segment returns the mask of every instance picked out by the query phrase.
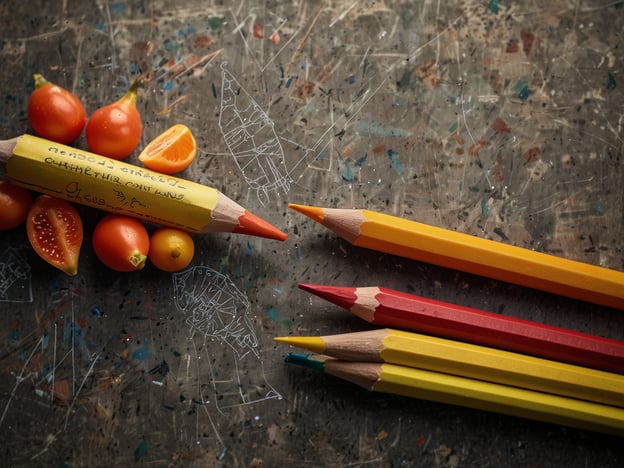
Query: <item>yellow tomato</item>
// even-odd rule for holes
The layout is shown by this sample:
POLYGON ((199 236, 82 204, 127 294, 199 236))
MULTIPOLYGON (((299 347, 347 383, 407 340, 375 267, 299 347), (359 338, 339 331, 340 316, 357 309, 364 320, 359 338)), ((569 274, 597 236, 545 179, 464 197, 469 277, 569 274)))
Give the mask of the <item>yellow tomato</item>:
POLYGON ((194 255, 194 242, 191 236, 187 232, 174 228, 164 227, 156 230, 151 237, 148 257, 151 263, 159 269, 168 272, 173 272, 181 270, 188 266, 192 260, 194 255))

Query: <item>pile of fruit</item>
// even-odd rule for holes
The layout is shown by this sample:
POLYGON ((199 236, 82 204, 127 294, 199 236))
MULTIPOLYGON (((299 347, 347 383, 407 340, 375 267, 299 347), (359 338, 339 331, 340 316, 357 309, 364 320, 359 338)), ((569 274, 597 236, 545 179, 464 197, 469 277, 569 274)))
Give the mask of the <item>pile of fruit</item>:
MULTIPOLYGON (((122 98, 95 111, 88 120, 85 109, 78 97, 68 90, 47 81, 41 74, 34 74, 35 88, 28 101, 28 116, 32 129, 43 138, 65 144, 73 143, 85 130, 85 138, 90 151, 119 161, 133 153, 139 144, 142 130, 141 116, 136 107, 138 80, 134 83, 122 98)), ((84 235, 83 224, 79 212, 67 201, 47 195, 40 195, 34 199, 29 191, 9 181, 0 181, 0 230, 16 229, 25 223, 29 242, 38 255, 50 264, 72 276, 77 274, 79 257, 84 235)), ((126 215, 108 214, 99 220, 92 233, 92 243, 95 254, 104 265, 116 271, 128 272, 142 269, 148 261, 161 270, 171 272, 181 270, 189 265, 194 255, 194 241, 188 233, 176 228, 160 227, 150 234, 142 222, 126 215)), ((174 174, 187 168, 196 157, 196 142, 189 128, 177 123, 152 140, 137 157, 146 168, 165 174, 174 174)))

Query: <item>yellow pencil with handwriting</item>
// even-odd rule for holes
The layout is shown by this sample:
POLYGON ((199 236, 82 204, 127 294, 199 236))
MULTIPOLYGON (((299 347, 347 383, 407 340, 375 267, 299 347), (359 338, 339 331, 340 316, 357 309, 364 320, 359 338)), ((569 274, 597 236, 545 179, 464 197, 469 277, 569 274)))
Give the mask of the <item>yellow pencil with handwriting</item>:
POLYGON ((0 162, 5 164, 6 178, 28 189, 106 211, 123 214, 157 224, 175 227, 191 232, 229 232, 269 238, 283 241, 288 236, 270 224, 242 207, 216 189, 176 177, 159 173, 134 165, 54 142, 35 136, 25 134, 12 139, 0 141, 0 162))

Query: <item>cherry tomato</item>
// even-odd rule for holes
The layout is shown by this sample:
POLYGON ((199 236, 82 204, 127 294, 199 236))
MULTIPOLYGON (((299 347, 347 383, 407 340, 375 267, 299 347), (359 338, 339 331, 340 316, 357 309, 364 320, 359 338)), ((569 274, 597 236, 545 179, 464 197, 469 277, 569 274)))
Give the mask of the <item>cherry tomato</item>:
POLYGON ((152 235, 150 239, 150 247, 148 256, 151 263, 155 265, 158 269, 169 272, 173 272, 181 270, 187 267, 193 259, 194 253, 194 243, 192 238, 187 232, 173 228, 164 227, 156 230, 152 235))
POLYGON ((41 74, 34 74, 35 88, 29 99, 27 111, 30 123, 35 132, 41 136, 50 140, 65 144, 71 143, 79 137, 85 125, 86 119, 86 111, 80 100, 71 92, 55 84, 48 82, 41 74))
POLYGON ((86 140, 90 150, 98 154, 115 159, 123 159, 130 155, 136 148, 140 140, 142 129, 141 117, 136 107, 138 80, 136 80, 126 94, 116 102, 97 109, 91 116, 86 127, 86 140))
POLYGON ((141 222, 133 218, 124 215, 110 214, 100 220, 93 231, 92 242, 95 253, 98 258, 103 264, 116 271, 125 272, 140 270, 145 266, 149 249, 150 241, 148 232, 141 222))
POLYGON ((0 231, 9 230, 15 228, 23 223, 32 204, 32 198, 29 191, 8 181, 0 181, 0 231))
POLYGON ((53 266, 72 276, 77 275, 79 254, 83 239, 83 227, 81 217, 75 208, 66 201, 46 195, 41 195, 34 202, 28 213, 26 223, 28 239, 31 245, 38 255, 53 266))

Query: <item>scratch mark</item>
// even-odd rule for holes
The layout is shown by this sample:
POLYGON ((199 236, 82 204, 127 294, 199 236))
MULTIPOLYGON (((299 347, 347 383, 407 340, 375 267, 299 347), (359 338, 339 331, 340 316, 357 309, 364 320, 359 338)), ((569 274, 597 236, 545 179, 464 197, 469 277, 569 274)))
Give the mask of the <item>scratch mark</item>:
POLYGON ((95 364, 101 355, 98 353, 93 360, 77 391, 73 396, 71 403, 67 411, 65 419, 64 430, 66 430, 70 414, 74 406, 78 396, 80 393, 87 379, 93 370, 95 364))
POLYGON ((322 7, 317 13, 313 19, 309 27, 305 33, 303 37, 297 46, 290 60, 285 69, 285 74, 288 75, 291 67, 294 61, 301 51, 312 30, 316 24, 320 17, 323 11, 322 7))
POLYGON ((342 21, 346 16, 357 4, 357 2, 354 2, 345 10, 339 15, 330 22, 329 26, 330 28, 334 26, 338 21, 342 21))
POLYGON ((16 378, 16 382, 14 387, 10 395, 1 417, 0 418, 0 426, 1 426, 8 411, 10 405, 14 397, 18 387, 25 379, 24 374, 27 367, 35 352, 43 341, 44 337, 42 336, 39 341, 33 348, 30 354, 26 360, 19 374, 16 378))

